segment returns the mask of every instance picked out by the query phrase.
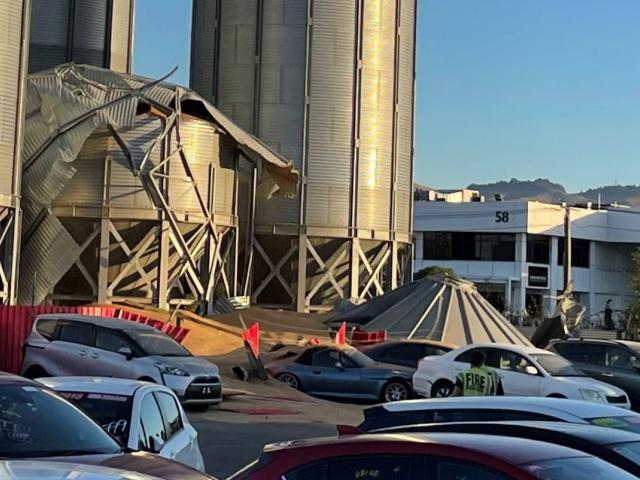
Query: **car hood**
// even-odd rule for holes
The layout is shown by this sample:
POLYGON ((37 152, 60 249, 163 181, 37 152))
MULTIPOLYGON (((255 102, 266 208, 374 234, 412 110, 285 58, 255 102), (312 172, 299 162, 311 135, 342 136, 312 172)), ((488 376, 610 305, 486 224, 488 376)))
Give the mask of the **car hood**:
POLYGON ((158 477, 125 470, 93 465, 83 465, 75 463, 29 460, 11 460, 7 461, 0 461, 0 478, 7 480, 25 480, 41 478, 42 477, 48 480, 67 480, 73 478, 85 480, 160 480, 158 477))
POLYGON ((415 373, 415 369, 410 368, 396 365, 379 362, 377 362, 373 365, 366 368, 369 370, 377 370, 385 373, 388 375, 396 375, 411 379, 414 373, 415 373))
POLYGON ((180 368, 192 375, 208 375, 219 376, 219 370, 217 366, 201 357, 193 356, 186 356, 182 357, 154 355, 149 357, 155 362, 163 363, 171 366, 180 368))
POLYGON ((557 377, 553 377, 555 380, 575 385, 577 388, 597 390, 603 392, 608 396, 615 396, 626 395, 624 391, 617 387, 595 379, 588 377, 563 377, 559 376, 557 377))
MULTIPOLYGON (((47 458, 48 461, 69 464, 91 465, 99 467, 106 467, 125 471, 136 472, 156 478, 160 478, 164 480, 213 480, 211 477, 192 468, 174 461, 159 456, 144 452, 136 452, 132 453, 107 455, 88 455, 64 457, 57 457, 47 458)), ((132 477, 121 477, 127 480, 132 477)))

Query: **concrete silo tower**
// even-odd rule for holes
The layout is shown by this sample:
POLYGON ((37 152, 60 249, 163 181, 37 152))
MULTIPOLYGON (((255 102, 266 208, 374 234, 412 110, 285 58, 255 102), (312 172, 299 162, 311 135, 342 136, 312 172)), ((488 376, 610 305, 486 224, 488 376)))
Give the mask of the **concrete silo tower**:
POLYGON ((121 72, 130 72, 133 41, 134 0, 32 0, 29 69, 30 73, 49 69, 68 62, 93 65, 121 72))
POLYGON ((256 303, 293 307, 299 311, 321 311, 343 298, 369 298, 409 280, 411 267, 413 128, 416 0, 194 0, 192 38, 191 86, 239 124, 292 161, 301 173, 300 195, 295 199, 279 198, 256 203, 252 251, 244 253, 253 270, 252 285, 245 289, 256 303))
POLYGON ((0 4, 0 30, 3 34, 3 38, 0 42, 0 304, 9 304, 15 301, 16 289, 16 276, 19 246, 20 224, 20 164, 24 110, 28 48, 29 22, 29 0, 3 0, 0 4))

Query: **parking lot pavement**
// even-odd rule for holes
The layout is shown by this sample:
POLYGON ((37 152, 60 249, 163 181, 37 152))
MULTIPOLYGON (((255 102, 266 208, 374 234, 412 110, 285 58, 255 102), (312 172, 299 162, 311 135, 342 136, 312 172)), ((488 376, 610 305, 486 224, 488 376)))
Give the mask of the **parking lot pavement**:
POLYGON ((200 448, 204 457, 207 472, 218 478, 223 479, 257 458, 261 453, 265 444, 283 441, 331 435, 336 433, 335 425, 340 423, 357 424, 361 422, 363 406, 333 403, 304 396, 295 397, 285 396, 270 397, 251 395, 244 395, 226 400, 221 407, 215 407, 203 412, 188 412, 191 422, 199 433, 200 448))

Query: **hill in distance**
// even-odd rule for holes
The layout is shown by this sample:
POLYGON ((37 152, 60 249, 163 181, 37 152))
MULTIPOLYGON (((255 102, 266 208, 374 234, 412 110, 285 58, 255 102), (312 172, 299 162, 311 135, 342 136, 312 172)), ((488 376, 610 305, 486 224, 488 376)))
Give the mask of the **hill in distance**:
POLYGON ((522 180, 514 179, 484 184, 471 184, 466 188, 477 190, 489 201, 493 200, 495 194, 500 193, 504 200, 533 200, 552 203, 566 202, 570 204, 574 204, 590 202, 598 203, 598 193, 602 204, 611 204, 616 203, 640 208, 640 185, 613 185, 598 187, 575 193, 568 193, 563 185, 540 178, 535 180, 522 180))

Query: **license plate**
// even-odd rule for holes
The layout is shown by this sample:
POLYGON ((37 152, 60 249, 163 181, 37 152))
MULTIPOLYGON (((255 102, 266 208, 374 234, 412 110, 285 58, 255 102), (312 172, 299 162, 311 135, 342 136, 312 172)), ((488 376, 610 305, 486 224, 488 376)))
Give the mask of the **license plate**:
POLYGON ((208 386, 204 386, 206 387, 201 387, 201 394, 204 395, 212 395, 213 393, 213 388, 208 386))

